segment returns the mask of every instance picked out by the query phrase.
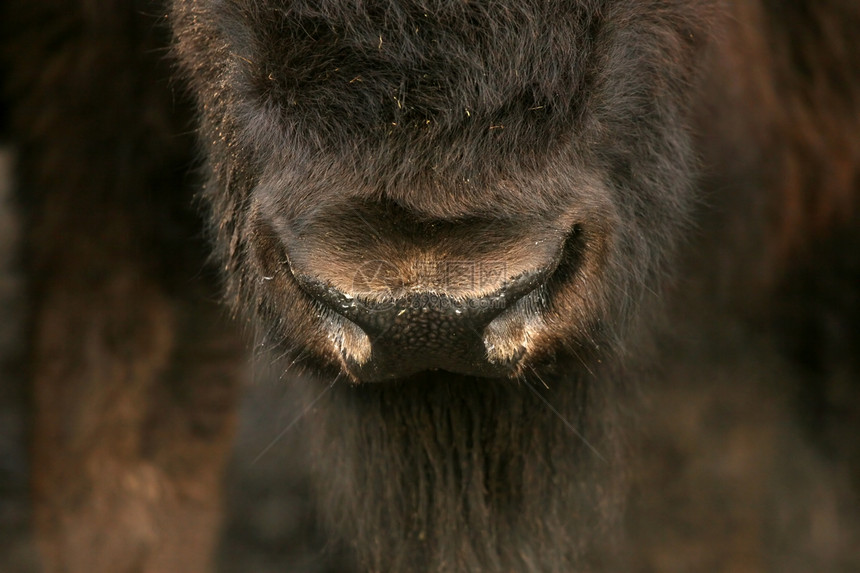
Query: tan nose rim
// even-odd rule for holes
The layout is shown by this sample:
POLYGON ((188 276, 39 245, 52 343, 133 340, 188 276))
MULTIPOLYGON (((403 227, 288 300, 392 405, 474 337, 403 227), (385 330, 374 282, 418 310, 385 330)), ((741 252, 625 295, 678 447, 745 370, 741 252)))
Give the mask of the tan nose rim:
POLYGON ((294 276, 303 291, 332 310, 358 325, 370 335, 377 334, 377 329, 367 317, 382 316, 393 311, 402 315, 410 309, 418 310, 429 308, 437 312, 452 313, 458 316, 472 316, 479 314, 487 323, 510 307, 518 300, 542 284, 557 268, 559 262, 557 258, 551 266, 544 269, 524 272, 506 282, 494 292, 480 298, 457 298, 444 294, 429 292, 411 292, 399 297, 387 297, 388 293, 380 297, 355 296, 349 293, 343 293, 336 288, 314 277, 300 274, 294 276))

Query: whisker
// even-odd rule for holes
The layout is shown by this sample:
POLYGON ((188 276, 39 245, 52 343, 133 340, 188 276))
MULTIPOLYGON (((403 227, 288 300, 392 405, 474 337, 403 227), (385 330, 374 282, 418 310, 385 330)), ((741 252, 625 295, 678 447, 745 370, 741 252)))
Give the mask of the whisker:
POLYGON ((592 377, 597 378, 595 373, 588 364, 576 350, 573 345, 574 343, 569 343, 564 345, 573 355, 579 362, 589 373, 592 377))
POLYGON ((608 463, 605 457, 586 439, 584 435, 580 432, 556 409, 549 402, 527 379, 524 379, 526 385, 547 407, 563 424, 593 452, 597 457, 599 459, 605 463, 608 463))
POLYGON ((529 367, 540 382, 544 385, 546 389, 550 390, 550 387, 539 374, 537 370, 533 366, 529 366, 529 367))
POLYGON ((303 411, 292 420, 255 458, 250 465, 254 465, 284 437, 313 407, 313 406, 329 392, 340 378, 343 373, 339 373, 327 387, 303 409, 303 411))

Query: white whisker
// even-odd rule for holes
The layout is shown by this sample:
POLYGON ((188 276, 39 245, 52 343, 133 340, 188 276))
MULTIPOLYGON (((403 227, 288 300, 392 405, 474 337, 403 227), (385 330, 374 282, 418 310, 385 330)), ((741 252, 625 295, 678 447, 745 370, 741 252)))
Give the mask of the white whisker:
POLYGON ((254 465, 284 437, 313 407, 325 395, 333 388, 335 384, 340 378, 342 373, 339 373, 327 387, 303 409, 303 411, 290 422, 255 458, 250 464, 254 465))

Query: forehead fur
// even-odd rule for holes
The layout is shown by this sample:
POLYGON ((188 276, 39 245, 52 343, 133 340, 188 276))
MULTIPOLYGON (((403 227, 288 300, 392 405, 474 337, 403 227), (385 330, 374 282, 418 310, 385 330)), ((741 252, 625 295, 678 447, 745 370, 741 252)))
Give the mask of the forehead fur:
POLYGON ((179 14, 192 17, 179 28, 210 41, 209 50, 194 52, 224 57, 213 71, 213 61, 193 62, 208 70, 204 77, 220 78, 212 104, 234 103, 229 113, 254 132, 253 140, 260 141, 260 132, 278 130, 282 141, 273 146, 354 159, 357 164, 397 154, 417 171, 448 165, 462 167, 487 163, 490 170, 514 156, 519 163, 535 162, 549 148, 568 144, 587 115, 607 111, 623 114, 603 89, 609 76, 622 72, 632 86, 647 85, 647 89, 680 90, 689 63, 689 42, 701 40, 707 11, 691 7, 701 2, 552 2, 532 0, 489 3, 445 0, 389 2, 253 2, 247 0, 221 3, 194 1, 183 4, 179 14), (611 49, 625 35, 623 53, 611 49), (643 79, 656 72, 666 80, 643 79), (643 59, 656 65, 630 65, 643 59), (621 61, 630 69, 615 69, 621 61))
POLYGON ((229 30, 223 30, 225 37, 237 38, 232 49, 247 61, 244 78, 253 98, 282 107, 284 122, 311 130, 328 142, 345 138, 389 137, 390 133, 402 130, 450 134, 475 129, 525 129, 523 118, 528 115, 534 135, 547 129, 558 130, 569 124, 581 88, 590 71, 589 59, 602 20, 600 11, 589 3, 518 2, 494 4, 444 1, 428 2, 329 2, 283 2, 278 9, 249 2, 232 4, 229 30))

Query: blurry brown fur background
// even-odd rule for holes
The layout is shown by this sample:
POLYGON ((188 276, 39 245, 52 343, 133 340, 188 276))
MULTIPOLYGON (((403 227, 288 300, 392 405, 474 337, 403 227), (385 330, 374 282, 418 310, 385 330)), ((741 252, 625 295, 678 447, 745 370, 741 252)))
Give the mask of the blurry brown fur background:
MULTIPOLYGON (((171 90, 163 54, 166 33, 148 2, 134 2, 111 13, 98 2, 43 2, 14 21, 25 30, 55 10, 63 14, 15 56, 54 63, 32 75, 50 104, 33 99, 18 104, 18 114, 40 116, 27 138, 14 140, 23 180, 75 192, 34 198, 26 188, 11 200, 11 152, 0 167, 0 401, 0 571, 197 571, 207 566, 211 553, 222 571, 345 571, 337 556, 322 555, 326 543, 316 530, 301 467, 307 464, 302 420, 279 438, 312 399, 301 388, 287 399, 277 373, 246 391, 224 495, 218 493, 245 370, 244 347, 218 305, 218 275, 206 266, 206 250, 193 202, 193 164, 184 116, 164 117, 165 98, 175 97, 182 111, 181 90, 171 90), (132 35, 116 34, 116 21, 147 15, 132 35), (78 35, 94 40, 52 55, 57 42, 78 35), (60 151, 33 162, 31 152, 50 138, 60 151), (28 531, 32 522, 39 527, 41 558, 28 531), (131 167, 141 155, 150 158, 145 174, 131 167), (104 158, 105 171, 93 172, 91 156, 104 158), (26 224, 30 240, 21 245, 18 229, 26 224), (31 493, 39 502, 35 516, 28 510, 31 493), (93 93, 90 83, 109 87, 110 93, 93 93), (116 124, 133 126, 133 131, 117 133, 116 124), (125 101, 119 112, 105 102, 125 101), (33 279, 24 288, 24 269, 33 279)), ((606 568, 646 572, 857 572, 860 568, 860 239, 855 211, 860 133, 855 107, 860 77, 836 94, 824 88, 858 61, 857 45, 831 47, 844 60, 821 58, 815 51, 835 29, 859 19, 823 19, 778 60, 739 58, 738 66, 763 66, 745 77, 760 80, 738 96, 773 101, 773 114, 749 129, 773 155, 764 178, 780 191, 777 205, 753 205, 772 226, 765 248, 775 269, 726 278, 722 260, 700 276, 732 284, 728 289, 742 297, 745 285, 775 280, 774 297, 732 314, 680 307, 673 310, 673 333, 654 341, 658 367, 642 374, 642 410, 630 413, 638 428, 629 436, 634 484, 626 542, 607 549, 606 568), (826 181, 835 194, 817 194, 826 181)), ((729 242, 759 239, 740 220, 729 242)), ((786 18, 821 18, 832 2, 823 2, 815 14, 786 10, 786 18)), ((768 21, 777 29, 804 26, 768 21)), ((679 290, 701 288, 684 282, 679 290)))

